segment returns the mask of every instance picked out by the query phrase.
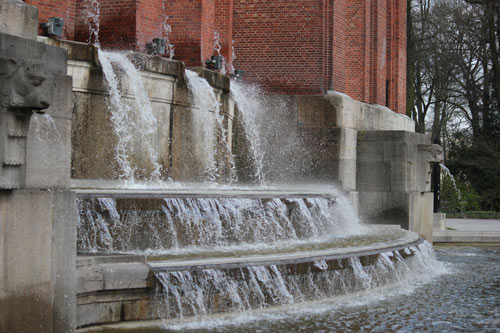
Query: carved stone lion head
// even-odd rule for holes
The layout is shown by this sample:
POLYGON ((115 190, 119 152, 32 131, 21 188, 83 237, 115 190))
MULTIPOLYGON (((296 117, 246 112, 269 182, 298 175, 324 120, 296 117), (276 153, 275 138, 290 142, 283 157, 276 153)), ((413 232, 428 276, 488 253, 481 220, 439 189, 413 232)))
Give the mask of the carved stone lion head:
POLYGON ((49 107, 51 100, 53 86, 51 80, 51 76, 43 64, 31 61, 9 58, 0 58, 0 100, 3 107, 20 111, 29 112, 33 110, 43 110, 49 107))

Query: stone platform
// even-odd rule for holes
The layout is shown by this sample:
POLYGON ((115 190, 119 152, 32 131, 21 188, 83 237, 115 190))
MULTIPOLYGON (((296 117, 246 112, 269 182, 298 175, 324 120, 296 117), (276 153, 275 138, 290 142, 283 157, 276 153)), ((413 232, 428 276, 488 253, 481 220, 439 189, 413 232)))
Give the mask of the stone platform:
MULTIPOLYGON (((363 267, 375 266, 381 253, 392 253, 404 259, 413 257, 415 249, 422 241, 416 233, 404 231, 390 241, 356 247, 336 248, 313 251, 301 251, 283 254, 272 253, 258 256, 230 256, 206 259, 157 260, 154 256, 140 255, 80 255, 77 260, 78 279, 77 298, 77 327, 82 328, 105 324, 165 318, 160 309, 166 307, 165 300, 161 295, 161 285, 156 276, 158 273, 191 274, 194 278, 202 276, 208 271, 216 271, 231 277, 238 281, 240 275, 253 267, 264 267, 280 271, 284 280, 300 276, 305 277, 298 280, 308 284, 308 275, 331 272, 339 276, 346 276, 351 282, 353 273, 350 258, 356 258, 363 267)), ((218 313, 221 306, 218 293, 209 296, 213 298, 211 312, 218 313)), ((238 283, 251 283, 243 280, 238 283)))
POLYGON ((433 230, 433 239, 434 243, 500 243, 500 220, 490 219, 446 219, 445 224, 446 226, 444 230, 433 230))

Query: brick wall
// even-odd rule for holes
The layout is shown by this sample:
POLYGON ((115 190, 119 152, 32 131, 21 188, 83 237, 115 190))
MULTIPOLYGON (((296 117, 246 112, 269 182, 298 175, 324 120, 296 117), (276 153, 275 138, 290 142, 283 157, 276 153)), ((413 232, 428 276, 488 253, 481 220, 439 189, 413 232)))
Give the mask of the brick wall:
POLYGON ((215 0, 215 16, 214 29, 219 33, 220 37, 221 53, 226 59, 226 63, 230 66, 232 59, 232 51, 233 29, 233 0, 215 0))
POLYGON ((323 48, 324 27, 323 23, 325 18, 323 1, 315 0, 278 0, 274 1, 258 0, 234 0, 233 34, 235 42, 236 56, 235 67, 246 71, 246 76, 249 80, 261 83, 271 92, 276 93, 299 94, 321 94, 327 85, 324 81, 323 73, 325 48, 323 48))
MULTIPOLYGON (((99 24, 100 28, 99 33, 99 40, 103 48, 122 49, 128 49, 137 50, 136 22, 137 0, 99 0, 100 8, 99 24)), ((89 30, 86 21, 87 16, 86 12, 90 2, 89 0, 77 0, 77 9, 76 32, 75 38, 77 41, 86 42, 89 34, 89 30)))
POLYGON ((388 0, 370 0, 370 22, 371 26, 370 31, 370 74, 369 89, 370 93, 369 102, 382 105, 386 105, 386 70, 387 32, 387 20, 386 22, 387 12, 386 5, 388 0))
POLYGON ((347 61, 349 56, 348 52, 347 35, 348 27, 347 12, 349 0, 334 0, 333 2, 332 13, 328 13, 330 17, 333 17, 332 28, 333 37, 332 48, 332 71, 331 86, 328 88, 341 92, 346 92, 347 61))
POLYGON ((151 43, 154 38, 165 38, 165 32, 163 28, 166 13, 163 9, 163 0, 136 0, 137 5, 136 20, 136 49, 142 51, 146 51, 146 44, 151 43))
MULTIPOLYGON (((289 94, 321 94, 330 89, 345 93, 360 101, 385 105, 400 113, 405 113, 406 41, 406 2, 398 0, 164 0, 100 0, 100 43, 105 48, 145 51, 145 45, 156 37, 166 37, 162 25, 167 14, 172 28, 169 41, 175 46, 175 59, 183 60, 189 66, 202 66, 214 53, 214 30, 220 34, 221 53, 231 62, 233 39, 236 53, 235 67, 246 71, 246 79, 262 84, 270 93, 289 94)), ((39 8, 40 22, 46 22, 49 16, 58 16, 65 19, 65 38, 86 42, 88 38, 88 28, 85 22, 85 10, 91 0, 27 0, 26 2, 39 8)))
POLYGON ((365 5, 366 0, 351 0, 347 7, 346 14, 347 19, 346 38, 347 49, 346 54, 349 55, 345 60, 346 66, 345 73, 347 78, 345 86, 345 93, 357 100, 364 101, 368 101, 368 87, 367 83, 369 80, 368 72, 369 64, 369 54, 367 51, 368 39, 365 33, 369 25, 367 24, 369 13, 365 5))
MULTIPOLYGON (((64 19, 64 32, 63 39, 74 39, 75 33, 76 2, 76 0, 61 0, 57 1, 37 0, 24 0, 28 4, 34 6, 38 8, 38 13, 39 23, 46 23, 49 17, 59 17, 64 19)), ((39 35, 46 35, 46 30, 39 27, 39 35)))
POLYGON ((213 54, 213 46, 215 23, 215 4, 216 0, 192 0, 188 1, 174 0, 166 0, 166 11, 170 18, 169 21, 172 27, 172 32, 170 40, 175 48, 175 59, 183 60, 187 66, 202 66, 213 54))
POLYGON ((389 64, 387 74, 387 80, 389 81, 388 92, 388 107, 399 113, 405 114, 406 110, 406 25, 406 1, 392 0, 388 0, 388 17, 387 21, 388 27, 388 42, 387 63, 389 64))

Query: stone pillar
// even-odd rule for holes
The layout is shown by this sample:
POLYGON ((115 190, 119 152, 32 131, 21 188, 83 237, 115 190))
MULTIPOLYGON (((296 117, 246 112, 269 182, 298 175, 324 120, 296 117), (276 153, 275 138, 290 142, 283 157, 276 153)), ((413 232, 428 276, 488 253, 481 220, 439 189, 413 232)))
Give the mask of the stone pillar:
POLYGON ((0 29, 0 332, 71 332, 75 330, 76 316, 76 197, 69 189, 69 178, 71 155, 71 123, 72 103, 71 78, 66 75, 67 51, 35 41, 37 28, 36 9, 16 0, 0 0, 0 22, 23 22, 27 25, 18 30, 0 29), (33 112, 48 114, 34 117, 46 117, 48 126, 42 129, 34 123, 33 112), (48 140, 43 141, 41 135, 48 140))
POLYGON ((357 167, 357 188, 359 192, 360 210, 361 215, 369 221, 380 224, 398 224, 402 227, 416 232, 428 241, 432 241, 433 211, 433 196, 430 185, 431 177, 431 163, 442 161, 442 151, 440 146, 430 144, 430 137, 422 134, 404 131, 365 131, 358 134, 357 167))

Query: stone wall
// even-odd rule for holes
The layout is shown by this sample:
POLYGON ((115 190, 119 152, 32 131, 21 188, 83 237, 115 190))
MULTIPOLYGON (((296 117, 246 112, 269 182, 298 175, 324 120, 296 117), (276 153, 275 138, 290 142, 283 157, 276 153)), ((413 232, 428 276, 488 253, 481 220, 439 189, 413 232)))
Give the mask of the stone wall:
MULTIPOLYGON (((399 113, 406 113, 406 2, 397 0, 330 0, 319 3, 313 0, 297 1, 197 0, 193 1, 165 0, 164 4, 159 0, 126 1, 100 0, 100 42, 105 48, 122 49, 146 52, 146 46, 153 38, 166 37, 166 33, 162 28, 166 15, 173 31, 168 36, 175 49, 175 59, 182 60, 189 66, 205 66, 205 62, 216 53, 214 49, 214 31, 221 35, 221 53, 231 64, 233 40, 236 54, 235 67, 244 70, 248 79, 259 83, 270 92, 280 94, 322 94, 331 89, 346 94, 357 100, 368 103, 384 105, 399 113)), ((88 37, 88 29, 85 19, 87 2, 82 0, 48 1, 28 0, 34 5, 38 6, 41 13, 41 21, 50 16, 57 16, 65 19, 66 28, 64 38, 86 41, 88 37)))
MULTIPOLYGON (((349 194, 364 221, 372 223, 401 225, 403 228, 415 231, 427 240, 432 241, 432 194, 430 184, 431 163, 441 162, 442 158, 439 146, 431 145, 429 136, 414 132, 414 123, 410 118, 393 112, 387 107, 362 103, 338 92, 330 92, 326 95, 314 96, 275 96, 268 99, 281 101, 283 107, 289 111, 279 121, 286 124, 287 133, 277 132, 277 136, 293 137, 291 133, 297 128, 302 145, 284 160, 276 164, 288 166, 285 170, 277 169, 269 171, 273 176, 284 176, 288 182, 306 183, 337 184, 349 194), (295 175, 288 170, 294 168, 301 170, 295 175)), ((285 149, 278 146, 272 155, 275 159, 285 149)), ((244 161, 239 158, 237 165, 248 165, 249 161, 244 161)), ((236 131, 236 141, 241 142, 241 133, 236 131)), ((238 157, 242 145, 236 145, 236 155, 238 157)), ((285 144, 291 144, 291 140, 285 140, 285 144)))
MULTIPOLYGON (((97 55, 97 49, 82 43, 42 39, 46 43, 64 48, 69 52, 68 73, 73 79, 74 102, 72 106, 73 125, 71 131, 73 145, 71 150, 72 154, 71 175, 72 179, 87 180, 93 179, 116 180, 120 175, 120 168, 115 157, 115 149, 117 140, 110 118, 108 90, 97 55)), ((154 115, 157 120, 157 131, 153 136, 152 145, 159 154, 159 162, 162 168, 161 178, 165 180, 169 178, 178 181, 189 181, 204 180, 205 166, 193 149, 193 129, 191 123, 191 97, 184 74, 185 67, 182 62, 168 60, 158 56, 151 56, 130 52, 128 56, 140 72, 154 115)), ((204 77, 215 90, 217 98, 221 104, 221 112, 224 116, 225 127, 229 129, 227 134, 230 141, 232 133, 233 102, 229 97, 229 78, 202 68, 194 68, 200 76, 204 77)), ((130 162, 139 170, 146 170, 145 174, 136 173, 136 179, 146 179, 151 167, 147 158, 141 153, 135 153, 130 158, 130 162)), ((123 74, 119 74, 121 95, 127 103, 134 107, 132 102, 134 98, 127 76, 123 74)), ((224 182, 229 176, 230 167, 227 154, 222 153, 217 159, 220 171, 220 181, 224 182)), ((206 125, 216 127, 215 114, 212 123, 206 125)))
POLYGON ((72 106, 71 77, 66 75, 66 64, 67 58, 65 50, 36 41, 37 19, 37 9, 17 0, 0 0, 0 22, 14 23, 7 27, 0 25, 0 84, 2 93, 0 99, 0 332, 73 332, 76 325, 76 266, 76 197, 69 189, 70 183, 72 106))

